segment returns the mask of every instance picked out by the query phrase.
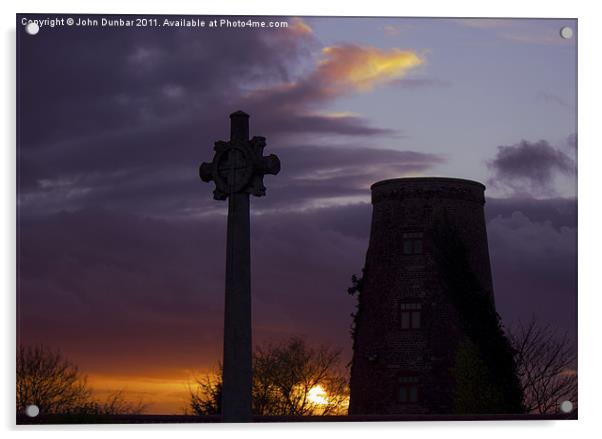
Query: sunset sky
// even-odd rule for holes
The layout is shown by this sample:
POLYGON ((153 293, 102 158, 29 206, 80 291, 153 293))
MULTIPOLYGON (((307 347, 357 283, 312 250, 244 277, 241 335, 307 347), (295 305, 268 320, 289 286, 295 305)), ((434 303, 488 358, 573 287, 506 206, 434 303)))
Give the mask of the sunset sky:
MULTIPOLYGON (((576 337, 577 257, 576 20, 500 20, 288 17, 288 29, 42 27, 38 35, 28 36, 18 23, 18 130, 18 342, 58 348, 83 371, 100 394, 123 388, 131 398, 143 397, 153 413, 175 413, 186 405, 187 384, 192 375, 215 368, 221 358, 227 203, 212 200, 213 186, 199 181, 198 165, 213 158, 213 141, 229 139, 229 113, 241 109, 250 114, 251 135, 267 136, 266 154, 276 153, 283 164, 279 176, 266 176, 267 197, 252 199, 253 341, 261 343, 295 334, 343 350, 343 365, 351 359, 350 316, 355 304, 346 292, 352 274, 361 272, 369 237, 371 184, 382 179, 405 176, 443 176, 475 179, 487 185, 486 213, 497 309, 507 326, 535 314, 538 319, 576 337), (574 28, 574 38, 563 40, 558 31, 565 25, 574 28)), ((31 20, 47 16, 24 15, 31 20)))

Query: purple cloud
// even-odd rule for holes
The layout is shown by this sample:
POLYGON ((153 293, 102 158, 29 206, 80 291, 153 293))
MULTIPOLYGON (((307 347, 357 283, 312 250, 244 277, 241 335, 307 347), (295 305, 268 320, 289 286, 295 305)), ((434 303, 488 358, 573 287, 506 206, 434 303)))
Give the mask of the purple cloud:
POLYGON ((575 150, 579 149, 578 148, 578 137, 577 133, 571 133, 567 138, 567 145, 570 149, 575 150))
POLYGON ((495 186, 508 188, 517 193, 526 192, 533 194, 549 194, 554 192, 553 183, 556 175, 573 175, 576 171, 576 164, 567 154, 551 146, 547 141, 543 140, 534 143, 523 140, 519 143, 511 146, 499 146, 496 156, 488 164, 489 169, 493 171, 493 177, 488 181, 495 186))
MULTIPOLYGON (((569 332, 572 336, 576 336, 577 302, 577 224, 556 226, 549 220, 537 221, 530 218, 520 211, 514 211, 510 216, 498 216, 488 222, 488 233, 497 309, 504 319, 506 326, 520 320, 527 321, 532 315, 558 329, 569 332)), ((572 200, 574 205, 576 211, 576 201, 572 200)))

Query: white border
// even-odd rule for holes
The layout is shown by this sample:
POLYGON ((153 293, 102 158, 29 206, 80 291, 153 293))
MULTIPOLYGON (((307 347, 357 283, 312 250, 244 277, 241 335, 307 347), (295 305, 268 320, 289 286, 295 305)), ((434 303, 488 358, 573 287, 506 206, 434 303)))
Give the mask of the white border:
POLYGON ((600 156, 600 66, 600 17, 593 1, 548 1, 501 0, 490 2, 464 0, 399 2, 375 0, 354 4, 342 1, 304 0, 300 2, 231 0, 219 2, 193 2, 181 0, 147 0, 137 4, 116 0, 91 1, 57 0, 50 2, 36 0, 14 5, 0 2, 3 44, 1 127, 4 143, 2 162, 2 226, 2 262, 0 266, 3 283, 4 315, 2 324, 4 355, 0 365, 2 370, 1 427, 11 435, 20 430, 27 437, 39 433, 53 437, 87 434, 98 437, 105 436, 108 431, 124 436, 130 432, 144 430, 144 436, 163 437, 167 431, 176 431, 178 435, 195 436, 202 434, 229 433, 266 437, 304 437, 322 433, 331 435, 339 431, 346 436, 359 437, 376 430, 377 434, 414 437, 456 436, 497 438, 527 434, 566 439, 574 435, 587 437, 600 428, 597 421, 600 404, 600 382, 598 369, 602 363, 600 352, 600 297, 601 293, 597 250, 601 248, 599 223, 602 216, 597 190, 600 186, 598 165, 600 156), (14 427, 14 408, 15 266, 15 16, 16 12, 95 13, 154 13, 246 15, 312 15, 504 17, 554 17, 579 19, 579 253, 579 370, 580 377, 579 421, 537 421, 407 423, 287 424, 233 426, 210 425, 126 426, 18 428, 14 427))

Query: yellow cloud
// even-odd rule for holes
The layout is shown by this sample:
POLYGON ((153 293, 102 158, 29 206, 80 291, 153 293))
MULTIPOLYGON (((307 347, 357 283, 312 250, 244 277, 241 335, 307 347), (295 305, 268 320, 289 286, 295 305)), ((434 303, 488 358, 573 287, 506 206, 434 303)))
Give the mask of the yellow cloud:
POLYGON ((278 105, 291 108, 299 108, 329 99, 360 92, 368 91, 378 84, 384 84, 403 77, 408 71, 421 65, 425 62, 423 57, 412 51, 395 48, 389 50, 349 44, 326 47, 321 50, 322 58, 311 73, 296 80, 251 91, 247 94, 247 98, 272 105, 278 105))
POLYGON ((423 64, 423 59, 413 51, 405 51, 395 48, 388 50, 384 50, 372 47, 367 47, 355 45, 325 47, 322 51, 324 58, 318 65, 316 73, 324 84, 340 92, 350 87, 358 91, 366 91, 372 89, 376 84, 383 83, 402 77, 409 70, 423 64))

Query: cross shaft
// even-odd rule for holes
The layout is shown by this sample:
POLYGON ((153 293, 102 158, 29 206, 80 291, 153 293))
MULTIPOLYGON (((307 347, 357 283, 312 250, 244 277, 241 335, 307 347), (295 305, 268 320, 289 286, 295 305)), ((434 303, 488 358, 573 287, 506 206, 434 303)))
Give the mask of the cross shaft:
POLYGON ((276 175, 280 169, 280 160, 273 154, 264 157, 265 138, 259 137, 248 138, 248 114, 239 111, 230 115, 231 123, 230 142, 218 141, 214 144, 215 155, 212 163, 204 163, 200 166, 199 173, 202 181, 215 181, 214 198, 218 200, 228 199, 228 217, 227 238, 223 366, 222 391, 222 422, 247 422, 251 421, 252 370, 250 236, 249 195, 264 196, 266 188, 263 184, 263 175, 268 174, 276 175))

